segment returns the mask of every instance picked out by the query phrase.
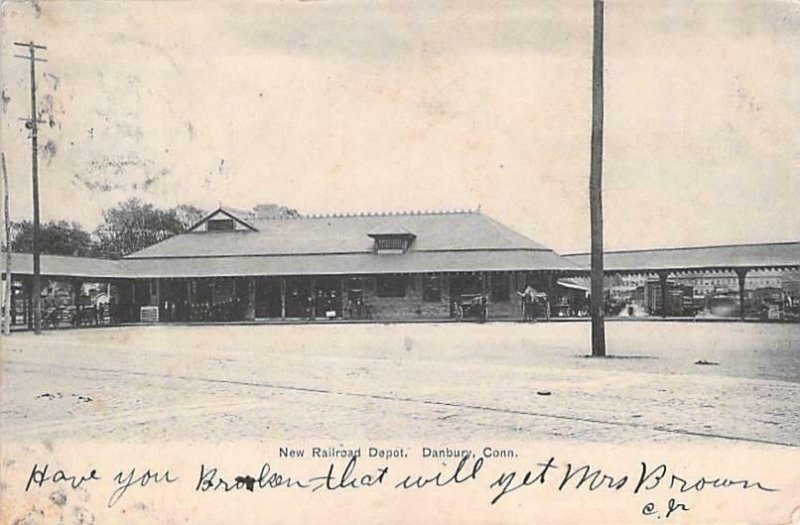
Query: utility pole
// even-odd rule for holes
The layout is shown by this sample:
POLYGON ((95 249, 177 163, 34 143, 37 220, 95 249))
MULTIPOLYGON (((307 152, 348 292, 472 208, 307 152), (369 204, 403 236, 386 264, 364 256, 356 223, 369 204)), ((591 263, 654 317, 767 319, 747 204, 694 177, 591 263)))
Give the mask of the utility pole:
POLYGON ((12 290, 11 281, 12 277, 11 266, 11 232, 9 202, 9 193, 10 191, 7 172, 5 154, 0 152, 0 157, 2 161, 4 196, 4 221, 6 248, 6 255, 4 291, 3 309, 4 313, 3 322, 3 331, 4 335, 10 335, 10 328, 12 296, 12 290))
POLYGON ((26 128, 30 130, 32 149, 32 182, 33 204, 33 272, 32 300, 33 306, 34 330, 37 335, 41 333, 41 294, 40 255, 39 236, 40 232, 38 174, 38 126, 39 122, 36 105, 36 76, 35 65, 37 61, 46 63, 46 59, 36 58, 36 50, 47 50, 45 46, 37 45, 32 41, 25 43, 15 42, 14 45, 27 48, 29 52, 28 56, 18 55, 14 56, 30 61, 31 112, 30 118, 26 120, 26 128))
POLYGON ((591 305, 592 357, 604 357, 606 353, 604 317, 604 293, 602 184, 603 122, 604 113, 603 76, 603 37, 604 7, 603 0, 593 0, 593 57, 592 80, 592 119, 590 181, 591 253, 591 305))

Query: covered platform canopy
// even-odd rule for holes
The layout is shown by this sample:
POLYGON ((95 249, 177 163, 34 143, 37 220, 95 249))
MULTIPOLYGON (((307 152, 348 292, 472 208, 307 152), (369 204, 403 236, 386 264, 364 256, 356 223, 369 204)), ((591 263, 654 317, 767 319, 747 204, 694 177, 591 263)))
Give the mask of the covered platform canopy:
MULTIPOLYGON (((800 242, 796 241, 784 242, 652 249, 609 251, 604 252, 604 274, 609 275, 657 275, 660 280, 662 297, 666 295, 667 280, 670 275, 683 275, 708 272, 735 272, 738 278, 740 306, 744 304, 745 288, 745 280, 748 272, 762 270, 800 270, 800 242)), ((590 267, 590 253, 574 253, 564 255, 565 258, 588 271, 590 267)), ((744 317, 744 308, 740 308, 740 316, 744 317)))
MULTIPOLYGON (((41 276, 45 279, 69 284, 70 293, 76 301, 80 294, 82 283, 101 283, 115 286, 133 283, 133 275, 122 266, 119 261, 106 259, 42 254, 40 258, 41 276)), ((27 324, 29 330, 33 325, 33 278, 33 255, 26 253, 11 253, 11 279, 19 284, 23 293, 22 308, 23 324, 27 324)), ((7 279, 6 257, 4 252, 0 257, 0 272, 3 280, 7 279)), ((50 320, 43 318, 43 323, 49 322, 51 327, 61 323, 61 315, 50 311, 53 316, 50 320)), ((11 311, 13 316, 14 309, 12 305, 11 311)), ((61 307, 54 310, 62 311, 61 307)))
MULTIPOLYGON (((622 274, 653 274, 665 271, 676 273, 698 271, 734 271, 738 269, 754 270, 759 269, 800 269, 800 242, 792 241, 788 242, 749 244, 632 250, 606 251, 604 255, 604 269, 607 273, 622 274)), ((590 253, 575 253, 563 255, 569 260, 586 269, 590 268, 590 253)))
MULTIPOLYGON (((119 261, 107 259, 40 254, 41 274, 46 277, 59 278, 79 278, 105 280, 111 279, 130 278, 135 277, 119 261)), ((12 253, 11 262, 11 274, 16 275, 33 275, 33 255, 26 253, 12 253)), ((6 269, 6 261, 4 253, 0 261, 0 271, 5 277, 6 269)))

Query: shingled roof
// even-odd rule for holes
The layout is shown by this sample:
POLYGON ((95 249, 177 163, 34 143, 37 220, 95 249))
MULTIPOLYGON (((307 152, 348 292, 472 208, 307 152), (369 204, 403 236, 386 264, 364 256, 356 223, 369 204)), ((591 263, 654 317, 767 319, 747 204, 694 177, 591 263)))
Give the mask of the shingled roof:
POLYGON ((176 236, 128 256, 121 261, 130 272, 143 277, 172 277, 187 276, 343 274, 406 273, 450 271, 576 270, 575 266, 548 248, 514 231, 482 213, 469 211, 465 212, 421 212, 382 214, 333 215, 249 221, 257 231, 238 231, 190 232, 176 236), (375 242, 369 235, 387 228, 388 223, 393 230, 412 232, 417 237, 406 253, 399 255, 383 255, 375 253, 375 242))
POLYGON ((323 255, 365 253, 373 253, 374 241, 368 235, 385 228, 387 224, 413 233, 417 237, 410 252, 500 250, 552 251, 501 224, 482 213, 474 212, 454 212, 444 213, 421 213, 317 216, 286 219, 253 220, 249 222, 257 231, 193 232, 178 235, 127 256, 127 259, 178 257, 197 257, 291 255, 323 255))

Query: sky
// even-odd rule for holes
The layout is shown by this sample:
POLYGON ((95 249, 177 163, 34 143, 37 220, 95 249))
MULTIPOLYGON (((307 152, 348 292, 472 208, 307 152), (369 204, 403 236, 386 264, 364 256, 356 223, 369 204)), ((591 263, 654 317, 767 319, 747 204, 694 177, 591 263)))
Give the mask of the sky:
MULTIPOLYGON (((34 40, 49 47, 37 69, 39 107, 46 121, 39 133, 42 220, 75 219, 91 230, 102 220, 102 210, 133 195, 163 208, 187 203, 209 210, 221 204, 242 208, 269 201, 313 213, 477 208, 516 230, 565 254, 589 249, 588 187, 591 115, 591 1, 579 1, 248 1, 18 1, 2 2, 0 77, 2 96, 0 143, 8 161, 13 219, 31 217, 30 147, 22 118, 29 112, 29 71, 11 42, 34 40)), ((796 2, 609 1, 605 8, 605 84, 604 201, 606 249, 618 249, 800 240, 800 5, 796 2)))

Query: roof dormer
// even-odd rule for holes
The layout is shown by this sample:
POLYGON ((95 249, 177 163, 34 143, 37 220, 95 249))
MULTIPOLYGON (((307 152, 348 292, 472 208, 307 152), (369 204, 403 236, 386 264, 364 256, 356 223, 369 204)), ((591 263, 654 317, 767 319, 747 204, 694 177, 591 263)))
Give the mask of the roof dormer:
POLYGON ((199 221, 187 230, 190 232, 215 232, 238 231, 258 231, 256 228, 240 217, 228 210, 221 207, 199 221))
POLYGON ((402 254, 406 252, 416 237, 417 236, 402 226, 384 226, 371 230, 368 234, 374 241, 374 248, 376 253, 383 254, 402 254))

